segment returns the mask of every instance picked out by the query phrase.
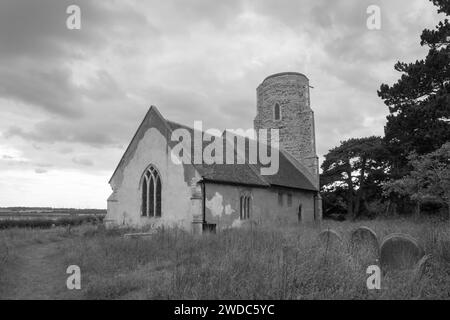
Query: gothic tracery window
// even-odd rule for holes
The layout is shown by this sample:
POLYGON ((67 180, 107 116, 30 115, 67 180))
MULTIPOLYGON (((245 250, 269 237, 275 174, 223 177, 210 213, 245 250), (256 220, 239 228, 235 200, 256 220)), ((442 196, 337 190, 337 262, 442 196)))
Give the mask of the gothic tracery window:
POLYGON ((142 216, 149 217, 161 217, 161 188, 162 190, 161 182, 161 178, 159 173, 155 167, 152 164, 145 172, 142 179, 142 216))

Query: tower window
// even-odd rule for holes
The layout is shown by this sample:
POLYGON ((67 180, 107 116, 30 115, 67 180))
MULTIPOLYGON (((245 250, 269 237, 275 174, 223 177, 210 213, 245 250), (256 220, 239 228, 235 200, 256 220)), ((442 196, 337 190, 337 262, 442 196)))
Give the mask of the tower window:
POLYGON ((281 112, 280 107, 278 103, 276 103, 274 107, 274 119, 276 120, 280 120, 281 118, 281 112))
POLYGON ((141 190, 142 188, 142 216, 149 217, 161 217, 161 179, 159 174, 155 167, 151 166, 146 170, 143 176, 141 190))

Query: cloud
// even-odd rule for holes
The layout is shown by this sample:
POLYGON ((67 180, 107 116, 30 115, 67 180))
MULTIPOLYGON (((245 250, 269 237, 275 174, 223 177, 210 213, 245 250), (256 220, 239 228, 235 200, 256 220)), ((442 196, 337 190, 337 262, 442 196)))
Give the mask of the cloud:
POLYGON ((38 68, 34 64, 26 67, 21 63, 22 68, 11 68, 9 65, 0 67, 0 94, 3 98, 14 99, 43 109, 51 113, 62 115, 69 117, 78 117, 81 113, 81 97, 76 87, 71 80, 71 73, 69 69, 65 68, 52 69, 50 68, 45 70, 38 68))
POLYGON ((93 166, 94 163, 89 159, 84 158, 80 158, 76 157, 72 159, 72 162, 79 165, 86 166, 93 166))
POLYGON ((48 60, 61 59, 65 57, 80 58, 84 55, 97 50, 102 50, 110 44, 110 35, 130 35, 127 31, 145 28, 146 33, 151 36, 157 36, 157 30, 149 24, 144 14, 134 7, 126 4, 121 5, 112 1, 105 2, 85 0, 77 0, 76 4, 81 8, 82 26, 81 30, 75 31, 67 29, 66 24, 67 17, 66 8, 75 3, 71 0, 42 0, 38 2, 33 0, 3 0, 0 5, 0 41, 2 45, 0 49, 0 59, 18 59, 31 58, 34 62, 38 63, 40 59, 48 60), (129 28, 121 27, 125 25, 129 28))
POLYGON ((36 174, 43 174, 48 172, 48 170, 40 168, 36 168, 35 171, 36 174))
MULTIPOLYGON (((108 55, 111 49, 123 53, 125 42, 119 40, 123 37, 139 36, 143 39, 157 43, 158 31, 149 24, 145 16, 135 8, 129 5, 115 6, 111 3, 83 0, 77 2, 82 12, 82 29, 77 31, 66 29, 66 9, 74 1, 61 1, 43 0, 38 2, 31 0, 8 0, 0 2, 0 74, 0 97, 20 102, 45 111, 49 114, 63 116, 68 118, 81 117, 90 99, 98 100, 117 97, 120 90, 106 70, 89 70, 86 65, 93 63, 90 57, 108 55), (88 70, 87 83, 80 79, 80 68, 88 70), (113 41, 115 36, 119 41, 113 41)), ((140 50, 136 43, 135 52, 140 50)), ((128 49, 127 56, 132 56, 128 49)))
MULTIPOLYGON (((56 123, 47 121, 36 124, 35 127, 30 131, 25 131, 17 126, 10 126, 3 135, 7 138, 18 137, 30 141, 46 143, 69 142, 82 143, 96 147, 101 147, 115 144, 113 138, 109 136, 107 132, 101 132, 95 123, 79 125, 75 122, 69 123, 56 123)), ((66 147, 63 151, 67 151, 66 147)))
POLYGON ((63 147, 59 149, 58 152, 62 154, 68 154, 73 152, 74 151, 73 148, 69 147, 63 147))

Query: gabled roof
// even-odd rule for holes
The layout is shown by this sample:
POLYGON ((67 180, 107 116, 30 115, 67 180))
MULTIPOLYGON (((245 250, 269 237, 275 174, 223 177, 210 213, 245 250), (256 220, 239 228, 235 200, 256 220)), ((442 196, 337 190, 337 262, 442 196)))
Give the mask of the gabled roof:
MULTIPOLYGON (((225 164, 226 147, 232 148, 229 140, 223 138, 223 148, 224 164, 199 164, 191 163, 198 172, 204 181, 222 183, 247 185, 263 187, 277 186, 291 188, 315 191, 318 191, 316 184, 306 168, 300 163, 286 152, 281 149, 279 153, 279 169, 277 173, 273 175, 260 175, 261 164, 250 164, 246 158, 244 164, 225 164)), ((148 118, 151 113, 155 113, 164 122, 164 126, 171 132, 177 129, 187 129, 193 138, 194 128, 164 119, 155 106, 152 106, 149 110, 129 145, 117 167, 113 175, 114 176, 120 166, 124 163, 128 153, 132 151, 133 142, 140 131, 146 130, 149 123, 148 118)), ((249 141, 246 137, 246 153, 248 155, 249 141)), ((192 137, 191 146, 191 155, 194 155, 193 139, 192 137)), ((237 159, 237 146, 234 144, 234 151, 235 159, 237 159)), ((203 141, 203 149, 211 143, 208 141, 203 141)))

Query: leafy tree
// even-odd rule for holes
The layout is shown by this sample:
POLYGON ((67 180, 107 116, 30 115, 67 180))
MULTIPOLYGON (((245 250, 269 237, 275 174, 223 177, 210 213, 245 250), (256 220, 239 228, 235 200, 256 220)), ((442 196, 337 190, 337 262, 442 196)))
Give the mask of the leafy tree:
MULTIPOLYGON (((385 129, 385 140, 391 154, 390 161, 393 169, 391 173, 394 178, 402 177, 411 169, 406 165, 408 161, 407 157, 412 151, 422 155, 438 149, 444 143, 450 140, 450 42, 448 38, 450 34, 450 24, 447 18, 437 24, 435 31, 425 29, 421 36, 421 45, 430 47, 426 58, 412 63, 397 62, 394 69, 402 73, 401 78, 393 85, 382 84, 378 93, 388 107, 390 113, 387 117, 387 123, 385 129)), ((450 12, 450 5, 448 0, 431 0, 438 8, 438 12, 448 16, 450 12)))
MULTIPOLYGON (((427 197, 433 196, 444 200, 446 196, 441 184, 436 182, 441 175, 432 175, 428 167, 429 163, 423 163, 423 168, 418 165, 427 158, 419 158, 423 155, 432 154, 450 139, 450 24, 447 17, 432 30, 423 30, 421 37, 421 45, 429 48, 427 56, 412 63, 397 62, 394 69, 401 73, 400 79, 391 86, 382 83, 378 94, 389 108, 384 138, 374 137, 346 140, 337 147, 329 151, 322 166, 321 182, 325 213, 330 206, 335 212, 345 210, 348 216, 354 218, 368 210, 367 201, 381 199, 382 183, 389 178, 396 182, 387 185, 385 191, 390 199, 388 208, 408 208, 410 201, 392 201, 400 196, 402 200, 408 198, 416 203, 416 211, 420 209, 421 202, 427 197), (420 180, 418 174, 420 170, 431 175, 427 180, 420 180), (411 153, 416 154, 408 158, 411 153), (435 177, 433 182, 431 177, 435 177)), ((450 0, 431 0, 439 12, 448 17, 450 13, 450 0)))
MULTIPOLYGON (((322 190, 325 195, 332 193, 336 195, 346 192, 346 204, 347 216, 353 219, 357 217, 363 212, 369 212, 367 202, 371 198, 381 198, 381 182, 385 180, 387 167, 386 165, 387 153, 380 137, 373 136, 365 138, 353 138, 340 143, 341 145, 331 150, 325 156, 325 160, 321 166, 323 171, 321 178, 322 190)), ((342 197, 335 197, 336 201, 342 200, 342 197)))
POLYGON ((446 142, 439 150, 420 156, 413 152, 408 158, 410 164, 413 169, 408 175, 400 179, 386 183, 383 187, 384 194, 387 195, 395 194, 407 196, 416 203, 416 215, 420 214, 420 207, 422 202, 427 199, 434 198, 444 203, 448 208, 448 215, 450 220, 450 142, 446 142))

